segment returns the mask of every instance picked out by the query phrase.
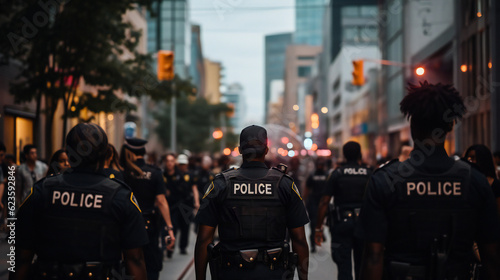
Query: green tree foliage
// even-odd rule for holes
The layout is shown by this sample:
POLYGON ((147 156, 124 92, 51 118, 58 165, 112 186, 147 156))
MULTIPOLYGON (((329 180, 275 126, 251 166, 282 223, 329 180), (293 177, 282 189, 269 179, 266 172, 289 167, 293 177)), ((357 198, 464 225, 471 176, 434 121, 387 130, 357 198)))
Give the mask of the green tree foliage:
MULTIPOLYGON (((221 117, 226 119, 226 123, 228 123, 226 113, 233 110, 224 103, 214 105, 208 104, 204 98, 184 97, 178 98, 176 104, 177 120, 176 122, 178 150, 186 149, 196 153, 204 151, 219 151, 220 147, 220 140, 214 141, 212 135, 213 129, 221 126, 221 117)), ((154 115, 159 124, 156 130, 164 147, 170 147, 170 130, 171 126, 170 109, 167 109, 154 115)), ((236 137, 230 133, 225 134, 227 147, 235 147, 236 137)))
POLYGON ((123 112, 135 109, 133 105, 117 96, 116 92, 122 92, 132 96, 150 95, 154 100, 168 100, 172 95, 172 83, 176 83, 176 93, 192 92, 190 83, 177 78, 172 82, 158 83, 151 67, 152 61, 151 55, 141 54, 136 51, 142 34, 129 23, 123 21, 123 16, 127 11, 149 5, 152 0, 86 1, 44 0, 32 0, 22 1, 8 0, 2 2, 0 13, 0 33, 3 37, 0 41, 0 63, 18 65, 20 73, 16 80, 11 83, 10 91, 14 96, 17 103, 37 100, 36 124, 39 124, 39 114, 46 113, 47 151, 50 151, 52 125, 57 108, 62 100, 64 114, 63 118, 65 131, 67 118, 77 117, 80 109, 85 108, 93 112, 123 112), (75 102, 77 91, 82 81, 93 88, 93 92, 86 92, 75 102), (74 106, 75 111, 70 110, 74 106))

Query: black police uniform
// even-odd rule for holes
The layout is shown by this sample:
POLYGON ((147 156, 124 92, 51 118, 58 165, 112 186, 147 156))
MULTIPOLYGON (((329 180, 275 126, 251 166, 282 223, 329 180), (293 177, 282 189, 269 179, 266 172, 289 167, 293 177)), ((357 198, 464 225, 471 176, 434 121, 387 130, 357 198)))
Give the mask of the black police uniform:
POLYGON ((122 273, 117 266, 122 258, 122 250, 142 247, 148 240, 140 210, 128 186, 121 182, 109 179, 101 174, 78 170, 72 172, 54 176, 43 179, 35 184, 29 196, 19 209, 16 227, 16 247, 33 251, 37 256, 37 264, 36 275, 30 279, 107 279, 117 279, 113 277, 122 273))
POLYGON ((216 176, 215 180, 207 187, 202 204, 196 218, 197 223, 214 227, 218 226, 220 241, 213 252, 210 269, 213 274, 213 267, 217 272, 217 279, 283 279, 287 268, 283 261, 288 258, 287 250, 288 246, 284 242, 287 229, 296 228, 305 225, 308 221, 307 215, 299 193, 292 179, 276 169, 268 169, 263 162, 244 162, 240 169, 226 171, 216 176))
POLYGON ((377 170, 370 179, 361 215, 362 229, 365 241, 385 244, 385 260, 384 275, 385 279, 404 279, 409 278, 414 280, 425 279, 470 279, 471 249, 474 241, 481 243, 497 242, 500 237, 500 227, 493 193, 485 177, 466 163, 449 158, 443 147, 427 151, 417 148, 411 154, 410 159, 401 163, 396 160, 377 170))
POLYGON ((164 180, 160 169, 154 166, 146 164, 145 160, 141 158, 135 161, 135 163, 143 171, 142 176, 137 177, 132 174, 124 174, 125 181, 132 189, 142 210, 143 217, 146 223, 146 228, 149 238, 149 243, 143 247, 148 279, 158 279, 159 273, 162 269, 163 256, 158 243, 160 231, 160 222, 161 214, 155 205, 156 197, 158 195, 165 195, 166 191, 164 185, 164 180))
POLYGON ((309 225, 311 229, 310 240, 311 251, 314 252, 315 250, 315 230, 317 221, 317 217, 318 209, 321 198, 325 191, 326 180, 328 176, 327 172, 325 170, 319 169, 309 176, 306 182, 306 188, 309 189, 309 194, 306 203, 308 215, 309 215, 310 223, 309 225))
POLYGON ((122 181, 124 181, 124 177, 122 172, 114 169, 112 168, 104 168, 103 171, 104 175, 105 175, 111 179, 116 179, 122 181))
POLYGON ((192 179, 193 177, 188 173, 181 172, 176 169, 173 175, 164 174, 166 181, 166 189, 170 192, 167 198, 170 208, 171 216, 174 234, 177 236, 177 232, 180 231, 179 245, 181 252, 184 254, 189 241, 189 226, 193 218, 194 202, 194 197, 192 188, 194 184, 192 179))
POLYGON ((193 183, 197 185, 198 191, 200 195, 199 200, 201 205, 202 198, 202 194, 204 194, 206 190, 205 188, 209 185, 210 182, 214 180, 215 176, 210 170, 206 170, 202 168, 201 168, 194 174, 193 175, 193 183))
POLYGON ((349 161, 333 171, 328 179, 326 189, 326 195, 333 196, 334 200, 335 210, 330 214, 333 225, 330 227, 331 235, 331 252, 333 261, 338 265, 338 280, 352 279, 352 270, 351 251, 354 251, 354 260, 356 279, 358 276, 360 268, 363 247, 362 243, 354 234, 354 230, 356 226, 366 186, 372 171, 368 166, 359 164, 355 161, 349 161))

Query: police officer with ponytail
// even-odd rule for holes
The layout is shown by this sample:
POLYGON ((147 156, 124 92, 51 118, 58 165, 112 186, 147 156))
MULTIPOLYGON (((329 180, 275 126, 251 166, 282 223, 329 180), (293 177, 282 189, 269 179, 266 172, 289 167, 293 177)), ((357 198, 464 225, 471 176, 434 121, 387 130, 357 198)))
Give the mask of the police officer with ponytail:
POLYGON ((304 227, 308 220, 303 202, 298 190, 292 179, 285 174, 286 167, 268 169, 263 160, 268 151, 267 142, 267 131, 262 127, 253 125, 243 129, 240 135, 240 152, 243 156, 243 163, 240 168, 223 171, 206 188, 196 220, 199 225, 195 251, 196 280, 205 280, 207 263, 210 262, 210 271, 213 279, 292 279, 294 270, 297 265, 299 279, 304 280, 308 278, 308 247, 304 227), (220 241, 214 248, 212 243, 215 229, 218 225, 220 241), (292 253, 289 244, 285 242, 287 230, 289 231, 293 249, 292 253))
POLYGON ((461 280, 471 280, 472 249, 474 241, 478 244, 479 250, 485 270, 483 275, 485 279, 500 279, 499 269, 498 244, 500 237, 500 226, 494 196, 486 178, 466 163, 449 157, 444 147, 447 134, 452 131, 454 124, 465 114, 465 106, 459 94, 451 85, 431 84, 425 82, 418 85, 409 85, 408 93, 400 103, 400 110, 410 121, 411 134, 414 142, 414 150, 410 153, 410 158, 402 162, 395 160, 375 171, 368 184, 364 202, 361 212, 362 235, 366 242, 361 273, 362 280, 399 279, 425 280, 429 279, 442 280, 446 279, 461 280))
POLYGON ((62 174, 46 178, 36 183, 19 209, 16 227, 16 271, 10 275, 12 279, 20 280, 29 279, 126 279, 131 276, 135 279, 146 280, 146 271, 142 248, 148 240, 141 211, 129 187, 122 182, 111 179, 102 172, 108 140, 104 130, 95 124, 81 123, 72 128, 65 139, 71 168, 62 174), (35 254, 37 262, 31 265, 35 254), (122 255, 125 268, 121 267, 122 255))

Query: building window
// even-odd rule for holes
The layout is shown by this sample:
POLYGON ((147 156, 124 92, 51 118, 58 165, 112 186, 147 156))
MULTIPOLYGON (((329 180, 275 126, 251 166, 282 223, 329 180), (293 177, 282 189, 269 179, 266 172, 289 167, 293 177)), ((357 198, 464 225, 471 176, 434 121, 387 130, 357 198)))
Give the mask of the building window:
POLYGON ((309 66, 299 66, 298 69, 298 77, 306 77, 310 75, 311 71, 311 67, 309 66))

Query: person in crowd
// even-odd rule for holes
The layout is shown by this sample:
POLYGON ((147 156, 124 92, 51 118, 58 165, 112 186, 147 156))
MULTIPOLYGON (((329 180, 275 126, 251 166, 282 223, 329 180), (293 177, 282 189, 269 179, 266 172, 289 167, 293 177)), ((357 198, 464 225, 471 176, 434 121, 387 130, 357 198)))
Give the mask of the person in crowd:
POLYGON ((20 207, 16 224, 16 269, 10 276, 11 280, 45 279, 126 279, 146 280, 146 271, 142 248, 147 242, 147 235, 140 209, 128 186, 121 182, 111 180, 101 173, 108 142, 106 134, 102 128, 94 124, 80 123, 71 129, 65 139, 72 172, 65 172, 61 174, 46 177, 34 185, 33 190, 20 207), (126 271, 122 274, 120 261, 124 260, 126 271), (33 263, 35 254, 37 260, 33 263))
MULTIPOLYGON (((167 198, 171 206, 172 220, 175 233, 180 232, 180 240, 179 242, 180 254, 187 255, 187 248, 189 240, 189 226, 193 217, 193 212, 199 208, 198 191, 197 187, 193 182, 191 176, 188 171, 188 157, 184 154, 180 154, 176 160, 173 154, 169 154, 166 156, 164 176, 166 178, 167 198)), ((171 251, 167 251, 167 256, 171 257, 173 252, 171 251)))
POLYGON ((29 193, 34 184, 35 183, 46 176, 48 168, 46 164, 38 160, 38 155, 36 146, 29 144, 24 146, 23 153, 25 158, 25 162, 20 165, 17 170, 16 175, 16 196, 18 205, 22 202, 29 193))
POLYGON ((488 279, 500 279, 500 260, 497 253, 500 236, 500 222, 493 193, 485 177, 467 163, 449 157, 444 147, 447 133, 451 132, 455 123, 465 114, 466 108, 459 94, 451 85, 431 84, 426 81, 417 85, 409 85, 407 94, 400 103, 400 110, 410 122, 411 134, 415 147, 406 161, 393 160, 373 173, 368 184, 360 217, 362 226, 359 233, 366 242, 360 280, 401 279, 423 280, 428 279, 443 279, 470 280, 471 250, 473 243, 477 242, 488 279))
POLYGON ((50 176, 57 175, 62 173, 69 168, 70 168, 69 160, 66 151, 63 149, 58 149, 52 156, 49 162, 49 167, 46 176, 50 176))
POLYGON ((108 144, 108 147, 106 153, 106 158, 104 163, 104 167, 103 171, 105 175, 111 178, 115 178, 119 180, 124 181, 123 170, 123 168, 120 163, 120 158, 118 153, 116 149, 112 144, 108 144))
POLYGON ((309 252, 304 227, 308 219, 298 188, 290 177, 286 175, 286 166, 270 169, 264 164, 265 156, 268 152, 267 141, 267 132, 263 127, 252 125, 241 131, 239 150, 243 157, 243 163, 239 169, 231 169, 221 173, 207 186, 202 205, 195 219, 199 226, 195 250, 195 268, 197 280, 205 280, 207 264, 210 261, 210 271, 213 279, 293 279, 294 270, 297 265, 299 280, 308 279, 309 252), (218 226, 220 241, 214 248, 212 244, 216 226, 218 226), (289 252, 290 247, 285 240, 288 230, 294 254, 289 252))
POLYGON ((497 151, 493 153, 494 162, 496 167, 497 178, 500 178, 500 151, 497 151))
POLYGON ((316 224, 317 220, 318 208, 321 198, 325 191, 326 180, 328 175, 325 165, 325 161, 320 158, 316 159, 315 169, 313 173, 307 178, 304 191, 303 198, 306 204, 306 207, 310 221, 309 225, 311 230, 310 237, 310 248, 312 253, 316 252, 315 242, 315 232, 316 224))
POLYGON ((167 228, 168 235, 171 239, 170 247, 174 246, 175 240, 171 218, 171 213, 170 208, 165 196, 164 179, 159 168, 146 164, 144 157, 146 153, 145 147, 147 140, 136 138, 126 138, 120 154, 121 165, 124 167, 124 180, 132 189, 142 210, 142 215, 145 221, 149 242, 143 247, 148 280, 159 280, 159 274, 163 267, 163 259, 162 252, 159 247, 159 239, 162 226, 160 219, 161 216, 167 228))
POLYGON ((493 158, 490 150, 486 146, 481 144, 477 144, 472 146, 468 148, 464 154, 464 159, 468 161, 474 165, 487 179, 492 189, 497 201, 498 208, 500 214, 500 182, 496 174, 495 166, 493 158))
POLYGON ((403 141, 400 146, 398 159, 399 159, 400 162, 402 162, 406 160, 410 157, 410 154, 413 149, 413 148, 410 143, 410 141, 403 141))
POLYGON ((318 216, 315 231, 315 241, 318 246, 321 246, 323 239, 323 221, 328 211, 329 203, 332 197, 334 198, 334 211, 330 211, 331 252, 332 258, 338 269, 338 280, 353 280, 352 274, 353 268, 352 260, 354 260, 354 265, 355 279, 359 279, 359 274, 363 249, 362 241, 355 234, 355 229, 358 222, 358 218, 360 211, 367 182, 371 175, 372 169, 368 166, 362 163, 362 159, 361 146, 356 141, 350 141, 343 145, 343 155, 346 161, 331 173, 327 180, 324 193, 319 204, 318 216))
MULTIPOLYGON (((194 182, 197 185, 198 193, 202 195, 205 191, 205 187, 213 180, 215 176, 214 175, 211 171, 212 167, 212 162, 213 162, 211 157, 207 155, 206 155, 201 158, 201 162, 200 167, 195 175, 194 182)), ((199 201, 200 205, 202 199, 200 195, 199 195, 199 201)))

